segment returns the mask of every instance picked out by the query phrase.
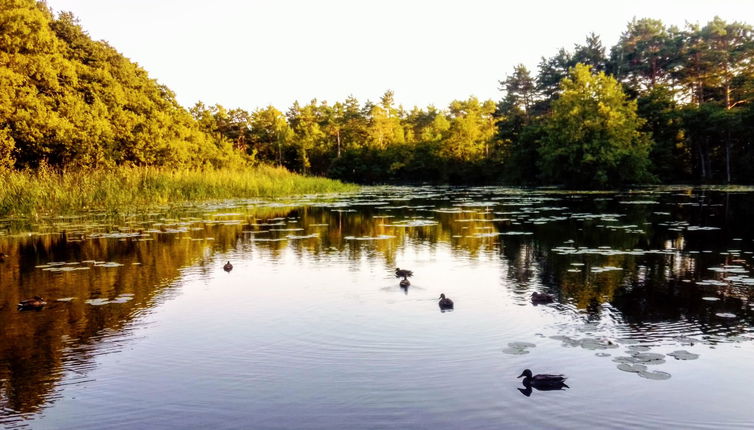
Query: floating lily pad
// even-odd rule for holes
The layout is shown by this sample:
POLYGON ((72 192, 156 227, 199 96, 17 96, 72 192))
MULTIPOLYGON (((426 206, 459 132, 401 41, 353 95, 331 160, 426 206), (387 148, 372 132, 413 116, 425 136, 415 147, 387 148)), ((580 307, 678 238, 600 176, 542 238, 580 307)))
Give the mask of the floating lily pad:
POLYGON ((119 267, 123 266, 123 264, 115 262, 105 262, 107 263, 95 264, 96 267, 103 267, 108 268, 119 267))
POLYGON ((648 379, 655 380, 666 380, 671 378, 671 374, 666 372, 658 371, 640 371, 636 373, 641 377, 648 379))
POLYGON ((699 354, 692 353, 688 351, 684 350, 678 350, 668 354, 666 355, 671 356, 678 360, 694 360, 699 358, 699 354))
POLYGON ((599 352, 594 354, 596 355, 594 356, 601 357, 608 357, 612 355, 609 353, 599 352))
POLYGON ((559 340, 563 342, 563 346, 573 346, 571 347, 580 346, 582 342, 578 339, 571 338, 567 336, 562 335, 558 335, 556 336, 550 336, 551 339, 559 340))
POLYGON ((589 338, 585 338, 580 341, 581 347, 588 350, 592 350, 613 349, 618 348, 618 345, 613 343, 608 340, 604 340, 589 338))
POLYGON ((645 352, 650 350, 651 349, 649 346, 641 345, 631 345, 626 348, 628 349, 632 352, 645 352))
POLYGON ((639 353, 632 354, 633 358, 642 364, 651 365, 661 364, 665 362, 664 358, 664 354, 656 353, 650 353, 645 352, 639 353))
POLYGON ((637 373, 642 372, 647 370, 646 366, 638 364, 632 364, 622 363, 617 366, 618 369, 626 372, 637 373))
POLYGON ((69 302, 74 300, 76 298, 74 297, 65 297, 63 298, 59 298, 55 300, 58 302, 69 302))
POLYGON ((515 355, 519 355, 528 354, 529 352, 527 349, 523 348, 515 348, 510 347, 502 349, 502 352, 508 354, 515 355))
POLYGON ((709 296, 711 297, 703 297, 702 300, 709 301, 717 301, 721 300, 721 299, 717 297, 713 297, 709 296))
POLYGON ((525 342, 512 342, 508 343, 508 346, 512 348, 529 348, 536 347, 536 344, 525 342))
POLYGON ((722 312, 718 312, 720 313, 716 313, 715 315, 721 318, 736 318, 736 315, 732 313, 722 312))
POLYGON ((111 302, 107 299, 103 298, 99 298, 95 299, 89 299, 85 301, 85 303, 96 306, 99 306, 104 305, 109 303, 111 302))

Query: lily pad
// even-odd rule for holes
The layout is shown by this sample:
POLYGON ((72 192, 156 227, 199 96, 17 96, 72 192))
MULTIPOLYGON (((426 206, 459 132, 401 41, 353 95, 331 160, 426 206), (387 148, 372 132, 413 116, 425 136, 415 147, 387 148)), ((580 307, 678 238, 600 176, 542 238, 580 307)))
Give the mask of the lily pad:
POLYGON ((635 373, 644 372, 647 370, 646 366, 638 364, 633 364, 621 363, 616 367, 620 370, 627 372, 635 373))
POLYGON ((585 338, 580 341, 581 347, 588 350, 592 350, 613 349, 618 348, 618 345, 613 343, 608 340, 604 340, 589 338, 585 338))
POLYGON ((645 352, 650 350, 651 348, 647 346, 643 345, 631 345, 626 348, 630 350, 630 354, 632 352, 645 352))
POLYGON ((678 360, 694 360, 699 358, 699 354, 692 353, 688 351, 684 350, 678 350, 673 352, 666 355, 671 356, 678 360))
POLYGON ((736 315, 732 313, 722 312, 720 312, 715 314, 717 317, 724 318, 736 318, 736 315))
POLYGON ((671 374, 666 372, 658 371, 651 371, 653 372, 645 371, 637 372, 639 376, 647 379, 656 380, 666 380, 671 378, 671 374))
POLYGON ((98 298, 94 299, 89 299, 85 301, 85 303, 96 306, 99 306, 104 305, 109 303, 111 302, 107 299, 103 298, 98 298))
POLYGON ((653 365, 665 363, 664 354, 656 353, 650 353, 644 352, 642 353, 638 353, 632 354, 633 358, 639 362, 646 365, 653 365))
POLYGON ((502 352, 508 354, 515 355, 519 355, 528 354, 529 352, 527 349, 523 348, 515 348, 510 347, 502 349, 502 352))
POLYGON ((529 348, 536 347, 536 344, 525 342, 512 342, 508 343, 508 346, 512 348, 529 348))

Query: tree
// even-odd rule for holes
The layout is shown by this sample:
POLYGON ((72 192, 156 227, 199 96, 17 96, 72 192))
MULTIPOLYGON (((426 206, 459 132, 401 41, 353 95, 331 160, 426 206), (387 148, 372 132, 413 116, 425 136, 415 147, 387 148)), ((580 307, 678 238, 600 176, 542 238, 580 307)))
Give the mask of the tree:
POLYGON ((635 101, 629 101, 618 82, 602 72, 592 74, 590 66, 577 64, 560 84, 560 97, 552 103, 552 112, 546 123, 546 133, 539 151, 543 178, 549 182, 558 182, 573 186, 606 187, 650 180, 648 155, 651 145, 649 135, 639 131, 644 122, 636 113, 637 106, 635 101))
POLYGON ((591 66, 594 71, 605 71, 607 63, 607 59, 604 47, 599 36, 594 33, 590 33, 586 38, 584 45, 575 44, 574 53, 571 60, 573 64, 579 63, 591 66))
POLYGON ((467 161, 479 160, 489 155, 489 148, 496 131, 495 127, 496 119, 493 115, 496 109, 495 103, 490 100, 481 103, 475 97, 471 97, 467 100, 450 102, 450 126, 447 138, 443 141, 442 152, 444 156, 458 160, 467 161))
POLYGON ((551 101, 557 94, 559 89, 559 85, 563 78, 567 76, 569 68, 573 66, 571 54, 562 47, 556 56, 547 59, 543 57, 538 65, 539 73, 537 77, 537 90, 547 101, 551 101))
POLYGON ((285 117, 282 113, 272 106, 269 106, 263 109, 258 109, 251 113, 250 120, 249 146, 256 156, 259 161, 273 163, 283 166, 283 148, 291 136, 291 131, 285 117))
POLYGON ((673 35, 678 32, 674 27, 669 31, 660 20, 652 19, 634 19, 630 23, 611 53, 612 73, 620 80, 626 83, 636 91, 649 90, 658 84, 667 84, 670 77, 670 72, 677 53, 676 39, 673 35))
POLYGON ((536 95, 536 82, 531 76, 529 70, 522 64, 515 66, 513 74, 507 77, 504 81, 500 81, 500 89, 504 94, 502 101, 500 102, 499 109, 503 114, 509 115, 514 113, 523 115, 527 120, 530 119, 536 95))

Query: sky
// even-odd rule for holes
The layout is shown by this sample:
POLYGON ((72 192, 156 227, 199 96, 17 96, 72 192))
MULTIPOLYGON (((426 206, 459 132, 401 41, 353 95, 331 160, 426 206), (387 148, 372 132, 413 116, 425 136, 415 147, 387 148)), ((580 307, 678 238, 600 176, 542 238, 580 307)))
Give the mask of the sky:
POLYGON ((598 34, 607 48, 614 45, 633 17, 661 19, 666 25, 684 26, 686 22, 705 24, 716 15, 728 21, 741 21, 754 25, 754 0, 643 0, 621 1, 597 0, 543 1, 427 0, 266 0, 46 0, 54 11, 71 11, 94 40, 105 40, 144 69, 156 80, 174 90, 180 103, 188 108, 198 101, 251 111, 271 104, 284 112, 296 100, 305 103, 315 98, 333 103, 352 95, 361 101, 376 100, 388 89, 395 91, 395 101, 407 108, 433 105, 444 109, 450 101, 476 96, 481 99, 500 99, 499 83, 521 62, 535 74, 540 58, 554 56, 560 47, 571 49, 591 32, 598 34))

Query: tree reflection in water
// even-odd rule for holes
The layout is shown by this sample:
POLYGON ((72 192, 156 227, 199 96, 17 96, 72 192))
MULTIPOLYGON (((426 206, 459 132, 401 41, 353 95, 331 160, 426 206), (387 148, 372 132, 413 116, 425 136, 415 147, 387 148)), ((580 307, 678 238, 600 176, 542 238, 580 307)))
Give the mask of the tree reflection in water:
POLYGON ((718 312, 731 312, 739 317, 727 333, 744 332, 751 324, 751 288, 731 280, 729 274, 707 272, 711 266, 751 268, 752 226, 745 222, 753 197, 748 193, 727 198, 724 194, 683 189, 639 195, 574 193, 501 189, 455 189, 426 187, 406 189, 385 189, 333 199, 271 204, 242 205, 229 214, 227 208, 183 213, 169 219, 156 216, 124 220, 119 226, 96 219, 86 226, 85 218, 59 221, 36 234, 6 234, 0 237, 0 250, 6 255, 0 265, 0 416, 8 420, 36 412, 54 400, 57 386, 67 371, 84 379, 105 339, 116 335, 128 340, 131 322, 169 296, 183 268, 216 265, 216 254, 245 249, 251 244, 264 249, 274 257, 292 249, 297 258, 331 265, 333 255, 345 257, 351 270, 358 270, 361 259, 380 259, 388 272, 398 265, 398 254, 403 247, 448 244, 454 256, 471 260, 491 255, 507 263, 505 276, 516 300, 526 304, 534 290, 554 294, 556 303, 592 322, 606 317, 622 321, 638 332, 649 329, 645 324, 660 321, 682 321, 703 332, 714 325, 720 335, 718 312), (35 294, 46 298, 49 304, 41 312, 17 312, 16 303, 35 294), (691 226, 717 226, 717 231, 688 231, 679 221, 691 226), (661 204, 622 204, 649 198, 661 204), (712 309, 705 296, 718 297, 712 309))

